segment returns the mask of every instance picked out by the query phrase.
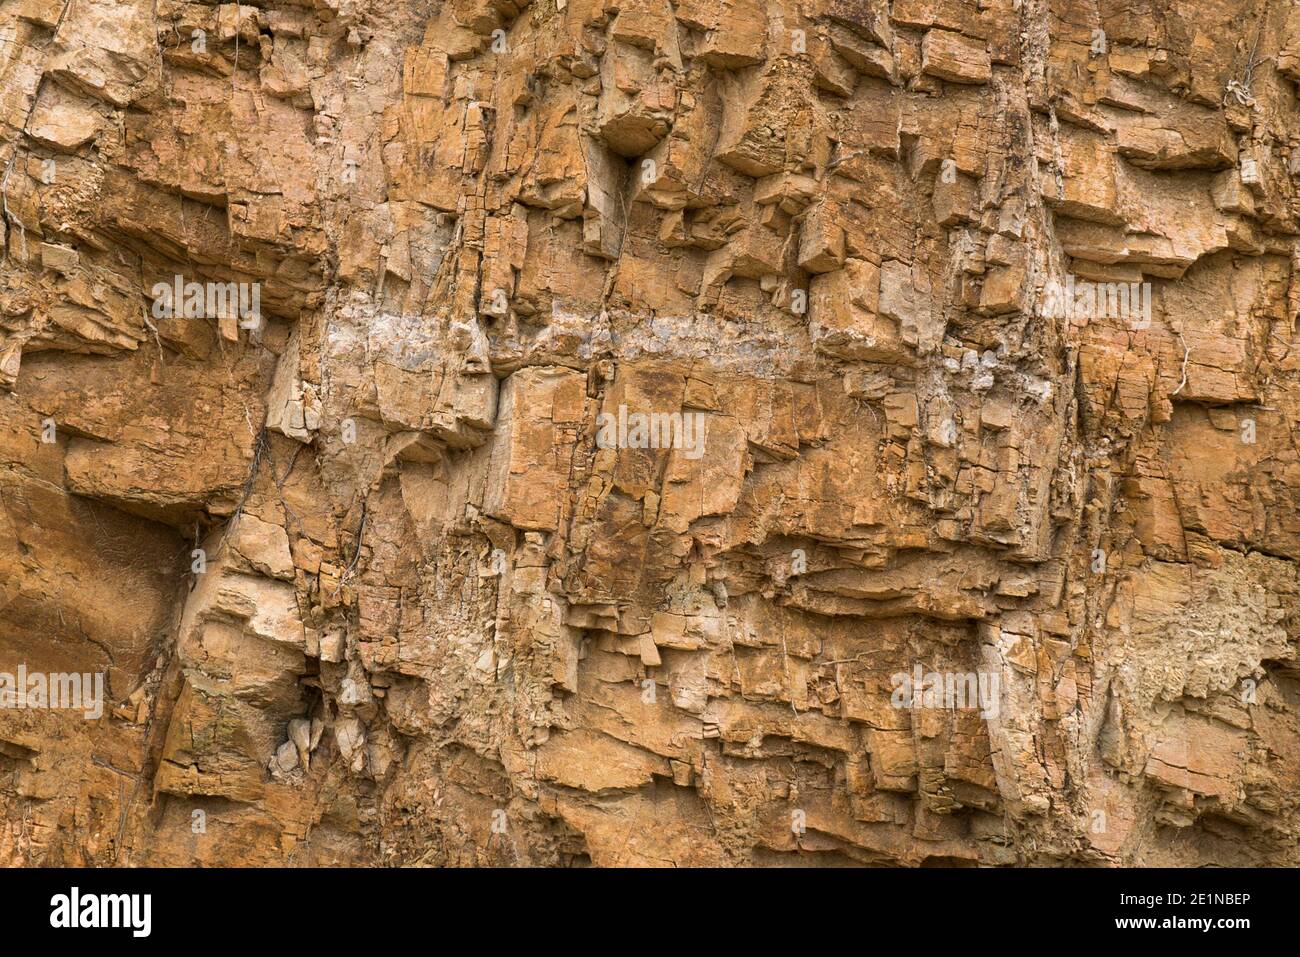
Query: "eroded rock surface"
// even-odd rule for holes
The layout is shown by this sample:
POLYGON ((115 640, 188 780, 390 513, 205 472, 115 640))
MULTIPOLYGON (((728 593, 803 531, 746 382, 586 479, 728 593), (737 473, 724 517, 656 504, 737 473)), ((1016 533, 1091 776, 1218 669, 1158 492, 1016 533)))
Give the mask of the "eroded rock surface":
POLYGON ((38 708, 0 710, 0 863, 213 865, 1300 864, 1300 388, 1296 325, 1300 302, 1300 9, 1282 0, 446 0, 284 0, 218 5, 160 0, 0 0, 0 671, 104 673, 104 715, 38 708), (180 282, 257 289, 255 322, 232 299, 159 314, 160 290, 180 282), (971 676, 988 700, 898 700, 900 677, 971 676))

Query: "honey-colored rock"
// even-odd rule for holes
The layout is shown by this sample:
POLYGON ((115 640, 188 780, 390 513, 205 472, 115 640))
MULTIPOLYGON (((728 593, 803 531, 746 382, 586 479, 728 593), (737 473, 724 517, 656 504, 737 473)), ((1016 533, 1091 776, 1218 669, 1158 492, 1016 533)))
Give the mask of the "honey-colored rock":
POLYGON ((57 675, 59 699, 0 708, 0 863, 8 865, 1300 865, 1300 347, 1299 14, 1283 0, 1205 5, 841 0, 680 0, 183 4, 159 0, 22 0, 0 9, 0 675, 57 675), (72 675, 102 678, 103 701, 63 702, 72 675))

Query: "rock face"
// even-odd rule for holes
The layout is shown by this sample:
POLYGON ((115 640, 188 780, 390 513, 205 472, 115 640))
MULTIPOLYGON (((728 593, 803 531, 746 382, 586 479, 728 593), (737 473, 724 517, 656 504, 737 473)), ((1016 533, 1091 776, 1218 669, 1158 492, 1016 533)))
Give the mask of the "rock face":
POLYGON ((1300 8, 1282 0, 445 0, 264 0, 256 5, 137 0, 9 0, 0 4, 0 672, 103 674, 104 714, 35 705, 0 709, 0 864, 177 865, 1300 864, 1300 342, 1300 8))

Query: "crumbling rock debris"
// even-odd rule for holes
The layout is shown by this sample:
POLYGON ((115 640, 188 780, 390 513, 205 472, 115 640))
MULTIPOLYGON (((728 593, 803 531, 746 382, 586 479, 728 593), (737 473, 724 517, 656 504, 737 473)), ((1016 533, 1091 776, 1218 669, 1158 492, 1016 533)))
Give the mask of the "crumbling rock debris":
POLYGON ((434 0, 266 0, 258 5, 131 0, 10 0, 0 8, 0 672, 104 672, 110 698, 100 718, 65 709, 0 708, 0 864, 200 865, 1300 864, 1300 386, 1296 326, 1300 303, 1300 11, 1283 0, 1105 3, 1088 0, 434 0))

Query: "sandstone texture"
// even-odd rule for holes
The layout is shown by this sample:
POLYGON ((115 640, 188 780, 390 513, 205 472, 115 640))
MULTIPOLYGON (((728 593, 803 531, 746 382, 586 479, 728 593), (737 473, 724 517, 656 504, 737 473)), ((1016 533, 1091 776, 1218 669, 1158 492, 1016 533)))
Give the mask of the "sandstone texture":
POLYGON ((8 865, 1175 865, 1300 865, 1300 103, 1300 7, 1275 0, 271 0, 250 4, 131 0, 0 0, 0 672, 103 673, 103 715, 41 707, 0 708, 0 863, 8 865), (918 672, 985 680, 990 701, 897 700, 898 678, 918 672), (256 292, 252 321, 236 295, 159 312, 187 283, 256 292))

